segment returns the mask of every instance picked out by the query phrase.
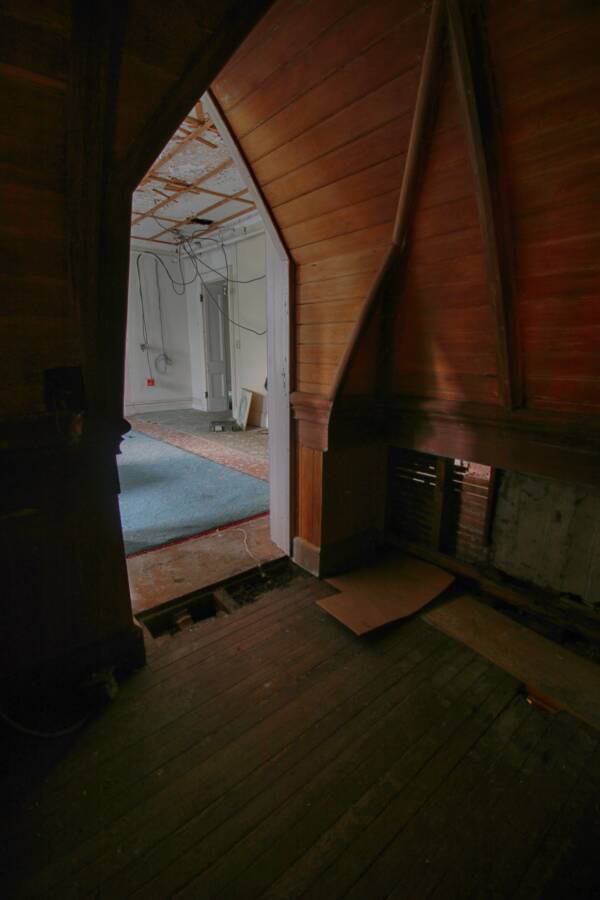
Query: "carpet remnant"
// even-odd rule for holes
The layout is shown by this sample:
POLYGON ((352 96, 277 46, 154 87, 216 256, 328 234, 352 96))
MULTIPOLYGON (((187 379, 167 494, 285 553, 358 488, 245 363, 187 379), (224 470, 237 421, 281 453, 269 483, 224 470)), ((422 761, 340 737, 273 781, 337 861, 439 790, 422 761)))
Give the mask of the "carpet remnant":
POLYGON ((123 440, 118 463, 121 491, 119 500, 125 547, 127 555, 162 545, 267 511, 269 507, 269 487, 267 482, 211 461, 140 433, 132 431, 123 440))
POLYGON ((268 481, 269 475, 268 448, 268 435, 264 429, 257 429, 246 432, 225 432, 221 433, 201 432, 195 433, 185 432, 169 425, 149 421, 139 416, 129 417, 132 426, 135 430, 205 458, 263 480, 268 481))

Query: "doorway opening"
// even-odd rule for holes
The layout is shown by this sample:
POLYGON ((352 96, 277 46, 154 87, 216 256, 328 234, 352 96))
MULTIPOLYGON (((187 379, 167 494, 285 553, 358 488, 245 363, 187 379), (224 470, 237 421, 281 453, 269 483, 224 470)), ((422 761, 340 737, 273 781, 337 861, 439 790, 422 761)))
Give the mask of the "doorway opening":
POLYGON ((288 452, 288 446, 278 446, 270 425, 289 430, 289 421, 277 421, 270 392, 268 337, 275 324, 267 312, 269 239, 254 199, 248 176, 235 161, 230 141, 201 100, 185 117, 133 194, 123 415, 132 429, 123 438, 119 460, 121 516, 133 609, 138 614, 164 605, 284 556, 289 547, 271 540, 270 499, 274 492, 269 460, 288 452))

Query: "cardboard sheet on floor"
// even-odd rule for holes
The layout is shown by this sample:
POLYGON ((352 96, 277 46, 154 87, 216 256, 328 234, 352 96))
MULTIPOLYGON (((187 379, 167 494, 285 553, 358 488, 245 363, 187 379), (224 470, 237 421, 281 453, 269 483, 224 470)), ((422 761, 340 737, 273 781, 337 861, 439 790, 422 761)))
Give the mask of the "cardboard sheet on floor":
POLYGON ((326 580, 341 592, 318 601, 319 605, 358 635, 364 634, 381 626, 416 613, 440 594, 454 581, 454 576, 435 566, 412 557, 395 552, 387 555, 373 565, 355 570, 326 580))

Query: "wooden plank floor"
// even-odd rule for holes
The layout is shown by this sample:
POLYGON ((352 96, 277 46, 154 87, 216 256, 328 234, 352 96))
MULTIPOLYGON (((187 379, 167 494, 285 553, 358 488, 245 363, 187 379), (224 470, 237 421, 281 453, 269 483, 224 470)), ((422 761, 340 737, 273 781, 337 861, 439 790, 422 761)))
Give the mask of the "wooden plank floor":
POLYGON ((3 897, 185 898, 324 898, 444 898, 563 897, 577 864, 577 897, 599 895, 592 859, 600 832, 600 751, 597 733, 563 713, 553 716, 526 704, 517 680, 417 617, 369 637, 357 638, 314 604, 331 589, 307 576, 301 577, 227 618, 206 622, 191 632, 160 640, 150 648, 149 665, 127 681, 113 704, 83 731, 67 740, 38 742, 6 734, 9 750, 0 836, 3 848, 3 897))

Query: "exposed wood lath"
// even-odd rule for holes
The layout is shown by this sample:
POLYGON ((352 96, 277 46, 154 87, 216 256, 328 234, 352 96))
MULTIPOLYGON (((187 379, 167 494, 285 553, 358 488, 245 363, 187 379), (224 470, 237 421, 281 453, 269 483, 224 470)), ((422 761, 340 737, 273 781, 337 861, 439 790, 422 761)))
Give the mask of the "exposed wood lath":
POLYGON ((215 124, 199 102, 184 120, 142 180, 134 193, 131 225, 133 239, 176 246, 184 238, 188 240, 210 234, 229 222, 235 222, 254 213, 256 208, 215 124), (211 224, 201 225, 195 220, 205 219, 211 224), (198 108, 202 117, 198 118, 198 108))

